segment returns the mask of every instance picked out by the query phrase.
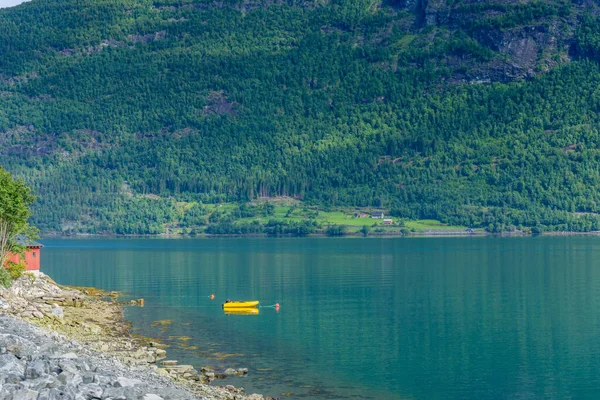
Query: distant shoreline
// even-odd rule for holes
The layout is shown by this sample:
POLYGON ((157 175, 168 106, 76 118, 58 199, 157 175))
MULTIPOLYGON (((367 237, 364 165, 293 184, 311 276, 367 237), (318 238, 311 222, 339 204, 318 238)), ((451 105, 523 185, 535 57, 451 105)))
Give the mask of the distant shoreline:
POLYGON ((293 235, 270 235, 261 233, 257 234, 79 234, 42 233, 42 238, 78 239, 85 238, 162 238, 166 239, 187 238, 270 238, 274 239, 285 238, 359 238, 363 239, 376 238, 435 238, 498 237, 524 237, 547 236, 600 236, 600 231, 580 232, 565 231, 563 232, 545 232, 538 234, 533 234, 521 231, 513 232, 492 233, 483 231, 470 232, 454 231, 432 231, 428 232, 412 232, 405 234, 398 232, 372 232, 365 236, 360 233, 350 233, 340 236, 329 236, 325 234, 316 233, 303 236, 293 235))
POLYGON ((398 232, 373 232, 365 236, 360 233, 348 233, 344 235, 336 236, 330 236, 326 234, 315 233, 302 236, 289 234, 275 235, 271 235, 263 233, 249 234, 78 234, 42 233, 42 238, 92 238, 96 237, 101 238, 240 238, 244 237, 267 238, 352 238, 374 238, 429 237, 472 237, 495 236, 531 236, 527 234, 510 234, 506 235, 502 234, 496 234, 480 231, 472 233, 462 232, 449 232, 434 231, 430 232, 413 232, 405 234, 398 232))

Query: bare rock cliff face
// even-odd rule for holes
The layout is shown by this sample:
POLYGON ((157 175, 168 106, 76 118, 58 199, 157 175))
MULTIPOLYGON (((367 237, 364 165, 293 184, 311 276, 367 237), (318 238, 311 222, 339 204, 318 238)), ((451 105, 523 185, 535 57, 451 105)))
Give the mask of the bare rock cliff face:
POLYGON ((569 61, 576 27, 581 14, 597 7, 593 0, 573 0, 566 8, 564 3, 556 1, 524 0, 404 0, 391 2, 395 5, 415 13, 415 25, 421 29, 433 29, 462 30, 480 44, 499 54, 499 57, 484 62, 465 59, 450 61, 450 66, 467 72, 456 75, 458 81, 512 81, 545 72, 558 65, 569 61))
MULTIPOLYGON (((464 54, 446 54, 445 66, 455 71, 452 78, 458 82, 505 82, 522 79, 544 73, 556 66, 570 61, 573 54, 575 32, 583 13, 591 11, 600 15, 600 1, 596 0, 382 0, 364 0, 364 6, 374 10, 373 5, 409 12, 408 22, 404 21, 395 25, 409 27, 418 36, 426 30, 425 36, 436 38, 459 31, 464 32, 479 44, 493 51, 497 56, 487 60, 476 59, 464 54)), ((244 12, 259 8, 280 5, 284 3, 310 9, 333 4, 341 9, 347 4, 340 0, 244 0, 236 2, 215 0, 184 6, 198 8, 217 8, 232 7, 244 12)))

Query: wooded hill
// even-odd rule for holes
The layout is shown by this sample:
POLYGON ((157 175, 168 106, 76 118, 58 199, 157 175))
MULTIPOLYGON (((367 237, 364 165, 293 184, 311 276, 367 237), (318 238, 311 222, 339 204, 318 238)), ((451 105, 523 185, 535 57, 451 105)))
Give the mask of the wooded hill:
POLYGON ((0 165, 30 185, 38 197, 32 222, 46 232, 125 233, 162 233, 166 226, 198 227, 208 223, 205 204, 232 202, 242 204, 261 197, 288 196, 319 207, 357 206, 386 209, 401 218, 421 218, 499 231, 525 226, 541 230, 591 231, 600 228, 600 66, 600 26, 596 1, 354 0, 35 0, 0 12, 0 165))

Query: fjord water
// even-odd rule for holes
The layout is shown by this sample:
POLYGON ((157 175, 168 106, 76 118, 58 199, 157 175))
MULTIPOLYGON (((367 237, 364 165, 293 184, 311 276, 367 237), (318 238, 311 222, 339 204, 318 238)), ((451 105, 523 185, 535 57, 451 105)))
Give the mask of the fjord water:
POLYGON ((126 313, 136 333, 161 338, 171 345, 168 356, 184 364, 249 367, 250 376, 216 383, 241 385, 248 391, 293 398, 460 399, 598 398, 600 386, 600 237, 540 237, 532 238, 290 239, 243 238, 209 239, 45 239, 41 269, 63 284, 92 286, 122 291, 134 298, 145 298, 147 306, 127 308, 126 313), (263 307, 257 316, 225 315, 220 306, 225 299, 259 299, 263 305, 281 303, 281 311, 263 307), (213 302, 207 297, 213 292, 217 297, 213 302))

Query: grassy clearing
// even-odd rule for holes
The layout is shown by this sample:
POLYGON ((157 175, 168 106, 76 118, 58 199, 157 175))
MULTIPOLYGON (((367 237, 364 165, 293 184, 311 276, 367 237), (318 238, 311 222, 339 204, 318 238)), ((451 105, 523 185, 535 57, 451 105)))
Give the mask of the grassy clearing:
POLYGON ((205 204, 204 206, 208 213, 212 213, 216 211, 223 212, 231 212, 235 209, 237 205, 234 203, 223 203, 221 204, 205 204))
MULTIPOLYGON (((389 216, 393 221, 392 225, 384 225, 382 219, 371 218, 371 209, 340 208, 335 210, 324 211, 314 207, 309 207, 296 203, 294 204, 274 204, 272 211, 269 215, 260 214, 250 217, 236 219, 236 223, 247 223, 258 222, 265 225, 269 220, 288 222, 314 221, 324 230, 330 225, 344 226, 349 233, 359 232, 363 226, 367 226, 371 232, 410 232, 415 233, 440 232, 464 232, 467 227, 447 225, 435 220, 407 220, 389 216)), ((204 206, 208 215, 216 212, 223 214, 234 213, 238 206, 232 202, 224 204, 209 204, 204 206)))
POLYGON ((413 230, 413 228, 416 232, 439 231, 465 231, 467 228, 463 226, 457 226, 447 225, 435 220, 414 220, 410 221, 406 221, 404 224, 407 228, 413 230))

